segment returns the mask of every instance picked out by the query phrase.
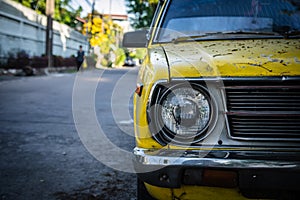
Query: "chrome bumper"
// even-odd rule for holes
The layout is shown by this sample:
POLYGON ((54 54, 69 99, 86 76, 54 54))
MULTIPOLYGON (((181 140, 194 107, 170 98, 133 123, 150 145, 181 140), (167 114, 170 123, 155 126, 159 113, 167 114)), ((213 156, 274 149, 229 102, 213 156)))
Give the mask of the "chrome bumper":
MULTIPOLYGON (((143 181, 156 186, 172 188, 180 187, 184 171, 188 169, 198 169, 200 174, 202 169, 210 169, 233 170, 238 174, 246 171, 251 173, 260 170, 261 174, 271 170, 277 177, 278 169, 282 175, 287 178, 279 177, 287 180, 295 175, 300 176, 300 151, 294 151, 279 153, 270 152, 265 150, 257 151, 232 151, 218 150, 196 151, 174 150, 166 149, 156 150, 150 150, 138 148, 135 148, 133 153, 134 155, 134 161, 136 172, 143 181)), ((253 175, 254 178, 257 175, 253 175)))

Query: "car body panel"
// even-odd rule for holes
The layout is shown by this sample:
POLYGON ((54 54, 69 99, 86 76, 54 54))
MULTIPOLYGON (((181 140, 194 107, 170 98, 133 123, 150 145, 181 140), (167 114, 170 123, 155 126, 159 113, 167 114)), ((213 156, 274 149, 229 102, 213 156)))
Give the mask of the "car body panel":
POLYGON ((169 81, 169 79, 184 78, 184 79, 191 78, 211 77, 215 78, 222 77, 249 77, 282 76, 300 76, 300 57, 299 53, 300 47, 300 40, 280 40, 256 40, 254 43, 253 40, 233 41, 205 41, 194 43, 189 42, 187 43, 156 45, 149 47, 149 51, 139 72, 139 83, 143 85, 143 98, 136 96, 134 97, 135 111, 135 129, 137 146, 143 148, 161 148, 162 146, 152 139, 152 135, 149 130, 146 109, 147 111, 148 99, 153 85, 159 81, 169 81), (258 51, 253 51, 254 47, 258 51), (221 56, 220 52, 224 52, 221 56))
POLYGON ((135 95, 134 100, 134 112, 135 130, 136 142, 138 147, 147 148, 160 148, 161 146, 157 142, 153 140, 148 125, 147 116, 146 109, 147 111, 148 100, 152 86, 159 80, 167 80, 169 76, 168 67, 167 61, 162 48, 158 45, 154 45, 148 52, 147 56, 145 58, 143 65, 140 70, 138 76, 138 83, 143 85, 142 93, 143 97, 142 99, 137 95, 135 95))
POLYGON ((244 40, 210 41, 205 41, 163 45, 167 53, 170 65, 171 73, 171 78, 180 77, 215 77, 256 76, 293 76, 300 75, 300 41, 297 39, 293 40, 275 39, 267 39, 265 40, 258 39, 254 40, 244 40))
POLYGON ((209 187, 191 186, 182 186, 182 188, 174 189, 172 189, 157 187, 147 184, 145 184, 148 191, 151 195, 157 199, 173 199, 188 200, 195 199, 200 200, 198 199, 205 200, 243 200, 248 198, 243 197, 238 191, 238 189, 216 188, 209 187), (200 196, 199 194, 201 194, 201 198, 200 196))
MULTIPOLYGON (((256 40, 255 43, 251 40, 241 41, 204 41, 193 43, 186 43, 155 45, 148 48, 149 52, 139 73, 139 81, 143 86, 142 97, 135 95, 134 101, 135 107, 135 124, 136 146, 140 148, 151 149, 178 149, 187 150, 187 147, 170 145, 164 147, 153 139, 148 123, 146 111, 152 88, 158 81, 167 82, 177 78, 182 78, 186 79, 191 78, 211 77, 215 78, 222 77, 255 77, 278 76, 300 76, 300 56, 298 52, 300 45, 300 40, 256 40), (242 43, 241 49, 235 49, 242 43), (254 48, 258 49, 257 52, 250 50, 254 48), (219 54, 224 51, 224 55, 219 54)), ((148 191, 152 196, 158 199, 171 199, 174 197, 181 197, 178 199, 199 199, 201 195, 205 199, 246 199, 237 188, 219 188, 200 186, 184 186, 175 189, 163 188, 145 184, 148 191)), ((205 146, 198 148, 192 147, 188 147, 189 150, 214 150, 218 151, 222 150, 247 151, 253 150, 260 151, 272 151, 272 149, 257 147, 242 146, 228 147, 206 147, 205 146)))
MULTIPOLYGON (((139 73, 139 83, 143 85, 142 98, 137 95, 134 96, 135 112, 135 130, 137 147, 148 149, 166 149, 151 137, 152 135, 148 125, 147 115, 146 111, 151 90, 156 83, 161 81, 166 82, 177 78, 181 78, 222 77, 250 77, 283 76, 300 76, 300 56, 298 52, 300 48, 300 40, 280 40, 259 40, 227 41, 200 41, 196 43, 190 43, 190 42, 174 44, 154 45, 149 47, 147 55, 139 73), (253 51, 254 47, 258 51, 253 51)), ((184 186, 175 189, 163 188, 145 184, 148 191, 152 196, 158 199, 170 199, 174 197, 180 197, 180 199, 199 199, 200 195, 204 199, 247 199, 242 196, 237 188, 219 188, 200 186, 184 186)), ((216 150, 225 150, 246 151, 255 149, 265 151, 266 149, 239 146, 241 147, 230 147, 216 148, 216 150)), ((186 150, 186 147, 168 145, 168 149, 181 149, 186 150)), ((199 148, 188 147, 189 149, 206 150, 213 150, 214 148, 205 147, 199 148)))
MULTIPOLYGON (((157 37, 156 28, 160 26, 162 22, 159 19, 167 12, 165 8, 172 1, 161 1, 160 9, 156 14, 150 33, 147 49, 147 54, 140 69, 138 77, 138 85, 142 87, 141 93, 134 96, 134 120, 136 144, 136 149, 144 149, 149 152, 150 156, 136 156, 136 162, 142 166, 147 167, 151 162, 155 163, 152 157, 153 152, 159 151, 157 158, 154 156, 159 167, 169 166, 181 168, 180 164, 176 165, 168 162, 168 156, 160 157, 163 154, 172 150, 177 150, 181 152, 181 159, 194 159, 195 163, 200 163, 197 167, 201 168, 203 163, 207 160, 200 160, 204 157, 198 156, 203 152, 208 151, 214 153, 223 152, 225 156, 217 158, 216 162, 224 163, 226 169, 226 161, 230 162, 228 157, 236 152, 241 159, 241 163, 248 159, 254 163, 269 163, 263 161, 270 160, 275 163, 278 161, 284 161, 281 154, 288 155, 293 151, 293 155, 289 158, 292 164, 284 164, 284 168, 288 170, 299 170, 299 164, 300 148, 299 143, 295 142, 270 141, 266 142, 262 141, 244 141, 233 139, 228 136, 228 129, 225 124, 221 136, 222 144, 218 144, 218 141, 214 141, 214 145, 206 145, 200 141, 200 146, 188 146, 172 144, 163 145, 156 140, 149 127, 151 123, 148 118, 147 110, 156 85, 171 83, 178 81, 196 81, 207 78, 216 80, 226 78, 234 80, 239 79, 259 78, 267 80, 270 77, 276 77, 283 81, 292 77, 300 78, 300 42, 299 38, 286 38, 278 36, 262 36, 244 35, 240 37, 233 36, 221 39, 207 40, 203 38, 196 41, 190 40, 180 40, 167 43, 156 43, 152 41, 157 37), (189 153, 195 150, 200 153, 189 157, 189 153)), ((170 188, 154 186, 144 181, 146 187, 149 193, 157 199, 246 199, 241 193, 240 188, 228 188, 180 185, 180 188, 170 188)), ((272 168, 271 164, 270 166, 264 166, 267 170, 272 168)), ((219 111, 224 114, 226 109, 219 111)), ((154 172, 149 176, 156 176, 154 172)), ((159 183, 159 178, 155 177, 159 183)), ((221 165, 216 168, 222 168, 221 165)))

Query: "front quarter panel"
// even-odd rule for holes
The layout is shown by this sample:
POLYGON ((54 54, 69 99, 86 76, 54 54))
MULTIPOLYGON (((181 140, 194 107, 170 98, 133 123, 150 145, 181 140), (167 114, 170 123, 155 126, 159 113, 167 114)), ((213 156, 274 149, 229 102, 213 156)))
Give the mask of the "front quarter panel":
POLYGON ((159 148, 161 147, 157 142, 153 140, 148 126, 147 117, 147 113, 146 113, 149 97, 151 90, 152 86, 159 80, 168 80, 168 66, 165 55, 162 48, 158 45, 154 45, 156 46, 149 47, 147 53, 146 57, 142 66, 139 72, 138 79, 138 84, 143 85, 143 88, 141 96, 135 94, 134 101, 134 114, 135 128, 135 132, 137 147, 144 148, 159 148))

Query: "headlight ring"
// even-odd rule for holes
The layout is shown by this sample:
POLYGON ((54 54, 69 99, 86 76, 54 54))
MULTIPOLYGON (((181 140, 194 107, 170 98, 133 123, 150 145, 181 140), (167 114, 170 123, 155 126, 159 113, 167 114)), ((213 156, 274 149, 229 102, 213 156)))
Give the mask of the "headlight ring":
POLYGON ((158 98, 157 98, 154 111, 152 115, 153 120, 156 131, 155 137, 165 144, 173 143, 187 145, 199 142, 205 138, 210 133, 212 123, 216 118, 216 109, 217 109, 215 101, 207 89, 201 85, 193 83, 188 84, 186 83, 180 83, 182 84, 177 84, 170 87, 166 87, 158 98))

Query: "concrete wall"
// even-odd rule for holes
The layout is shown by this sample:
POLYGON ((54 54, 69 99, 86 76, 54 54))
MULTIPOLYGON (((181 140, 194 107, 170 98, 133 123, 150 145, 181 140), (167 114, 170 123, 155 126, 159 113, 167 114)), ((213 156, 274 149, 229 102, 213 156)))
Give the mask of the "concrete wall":
MULTIPOLYGON (((16 53, 21 50, 23 50, 31 56, 40 56, 45 53, 46 26, 47 22, 47 17, 43 15, 38 15, 35 11, 30 9, 10 0, 0 0, 0 58, 7 58, 9 53, 16 53)), ((53 54, 64 57, 70 57, 71 55, 75 55, 80 45, 82 45, 86 51, 88 47, 87 38, 77 31, 63 24, 54 21, 53 24, 54 33, 53 40, 53 54)))

